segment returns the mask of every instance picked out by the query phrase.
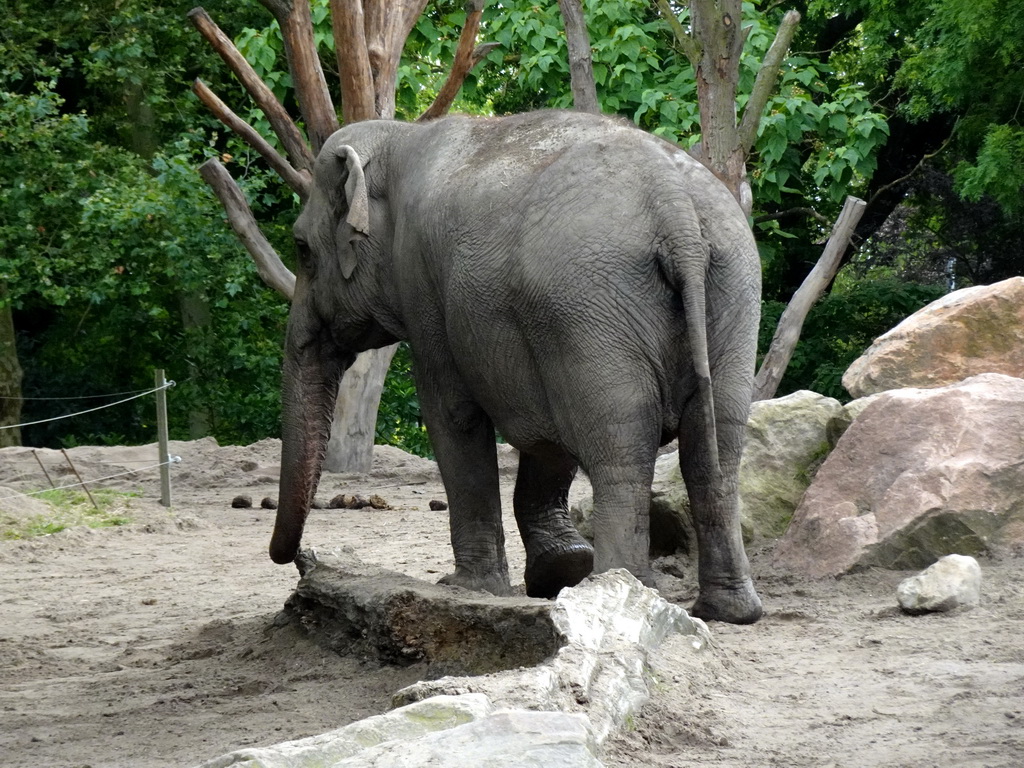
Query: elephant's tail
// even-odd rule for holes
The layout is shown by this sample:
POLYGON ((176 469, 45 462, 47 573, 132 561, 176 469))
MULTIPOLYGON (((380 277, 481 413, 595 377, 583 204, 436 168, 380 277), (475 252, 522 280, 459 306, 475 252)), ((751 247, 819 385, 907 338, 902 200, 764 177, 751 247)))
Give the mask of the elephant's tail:
POLYGON ((698 431, 703 439, 712 483, 717 487, 721 478, 721 468, 719 456, 714 397, 709 354, 706 299, 706 278, 711 259, 711 246, 701 235, 698 217, 691 202, 686 201, 679 204, 684 208, 683 215, 693 225, 681 228, 676 221, 667 229, 672 233, 658 253, 659 265, 669 284, 681 296, 686 326, 686 331, 698 392, 699 406, 695 415, 699 423, 690 422, 692 428, 698 431))

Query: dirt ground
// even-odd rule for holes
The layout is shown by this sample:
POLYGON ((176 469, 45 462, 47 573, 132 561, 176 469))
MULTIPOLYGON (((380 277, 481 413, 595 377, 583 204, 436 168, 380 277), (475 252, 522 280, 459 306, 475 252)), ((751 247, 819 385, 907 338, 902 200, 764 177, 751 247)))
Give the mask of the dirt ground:
MULTIPOLYGON (((264 496, 276 497, 279 444, 271 439, 248 447, 219 447, 207 440, 171 445, 183 461, 173 467, 174 504, 170 512, 156 503, 160 488, 154 470, 96 484, 143 493, 125 503, 130 525, 99 529, 78 527, 40 538, 0 542, 0 764, 10 767, 188 766, 230 750, 317 734, 387 709, 392 692, 423 677, 423 668, 381 668, 370 660, 337 657, 273 620, 298 578, 293 568, 273 565, 265 553, 274 512, 257 507, 264 496), (230 499, 240 493, 252 495, 256 509, 231 509, 230 499)), ((752 628, 711 624, 714 646, 696 665, 686 643, 669 641, 653 657, 654 698, 606 748, 605 764, 625 768, 645 766, 1021 766, 1024 756, 1024 558, 996 554, 983 560, 983 605, 971 611, 910 618, 895 610, 895 586, 907 573, 874 571, 837 580, 803 581, 772 570, 770 546, 751 552, 767 616, 752 628)), ((325 500, 340 492, 382 495, 393 510, 313 510, 304 542, 320 550, 350 545, 367 561, 434 581, 450 567, 446 513, 429 511, 428 501, 445 497, 433 464, 391 449, 379 451, 373 473, 358 478, 326 474, 319 497, 325 500)), ((0 509, 7 517, 31 514, 32 504, 4 496, 47 487, 38 466, 26 449, 0 450, 0 509)), ((86 479, 148 464, 153 448, 83 448, 69 452, 86 479)), ((685 602, 694 597, 692 568, 674 558, 660 586, 668 598, 685 602)), ((508 520, 510 566, 521 574, 523 559, 512 518, 508 520)), ((512 472, 509 456, 503 484, 510 503, 512 472)), ((39 452, 53 473, 61 455, 39 452)))

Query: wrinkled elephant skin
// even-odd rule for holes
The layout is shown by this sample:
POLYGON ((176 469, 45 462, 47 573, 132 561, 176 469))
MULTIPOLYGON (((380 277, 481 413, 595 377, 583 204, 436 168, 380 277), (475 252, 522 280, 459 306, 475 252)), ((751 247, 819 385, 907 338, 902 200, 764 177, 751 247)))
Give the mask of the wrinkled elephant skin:
POLYGON ((494 429, 521 452, 513 509, 527 553, 525 580, 530 596, 551 596, 595 571, 624 567, 648 582, 649 496, 657 448, 676 437, 698 531, 700 595, 693 609, 697 616, 740 623, 755 621, 762 614, 741 540, 736 477, 751 394, 759 310, 760 270, 757 250, 741 210, 721 183, 682 150, 617 119, 568 112, 540 112, 495 119, 451 117, 419 125, 370 120, 335 132, 316 159, 311 195, 294 228, 299 263, 284 355, 281 499, 270 554, 277 563, 293 561, 319 476, 338 382, 358 352, 403 340, 410 343, 420 404, 448 494, 455 570, 441 581, 503 595, 510 590, 500 506, 494 429), (578 468, 586 470, 594 489, 594 548, 578 535, 567 515, 567 490, 578 468))

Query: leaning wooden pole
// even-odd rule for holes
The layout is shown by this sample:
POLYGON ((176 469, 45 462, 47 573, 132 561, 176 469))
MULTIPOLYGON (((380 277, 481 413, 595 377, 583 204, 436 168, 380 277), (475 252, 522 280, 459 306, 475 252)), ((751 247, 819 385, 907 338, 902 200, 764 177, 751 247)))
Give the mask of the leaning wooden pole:
POLYGON ((805 319, 813 306, 835 276, 839 268, 842 257, 867 204, 860 199, 848 195, 820 259, 794 295, 780 319, 770 347, 755 378, 754 400, 765 400, 773 397, 786 370, 800 336, 805 319))

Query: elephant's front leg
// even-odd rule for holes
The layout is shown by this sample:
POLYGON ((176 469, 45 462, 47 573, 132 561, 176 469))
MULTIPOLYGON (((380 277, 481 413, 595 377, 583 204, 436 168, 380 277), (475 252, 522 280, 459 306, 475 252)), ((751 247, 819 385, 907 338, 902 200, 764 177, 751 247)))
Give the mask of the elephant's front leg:
POLYGON ((480 408, 447 387, 419 385, 421 408, 448 497, 451 537, 456 570, 438 582, 503 595, 510 594, 511 589, 505 552, 495 440, 493 424, 480 408))
POLYGON ((593 568, 593 548, 578 533, 570 518, 568 508, 568 491, 577 469, 576 461, 559 449, 553 448, 543 456, 521 453, 514 497, 515 515, 527 556, 525 578, 527 594, 532 597, 555 597, 563 587, 574 586, 590 574, 593 568))

